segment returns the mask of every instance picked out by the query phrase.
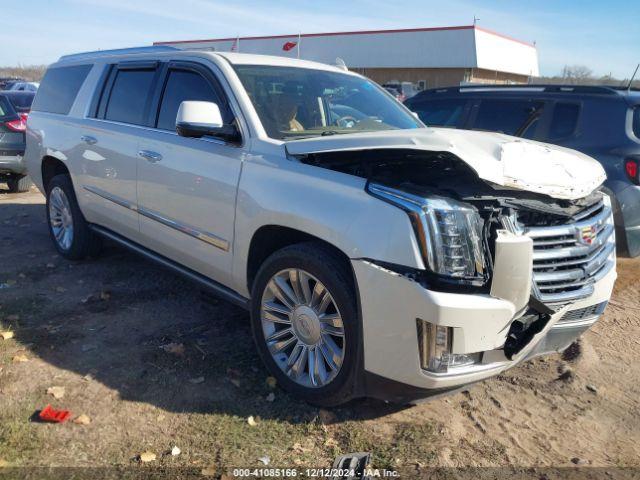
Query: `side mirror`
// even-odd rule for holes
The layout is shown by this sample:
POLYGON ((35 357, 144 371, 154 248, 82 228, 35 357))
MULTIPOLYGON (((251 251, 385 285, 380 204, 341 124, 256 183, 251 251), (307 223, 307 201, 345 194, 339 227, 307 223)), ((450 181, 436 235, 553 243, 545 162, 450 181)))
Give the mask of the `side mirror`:
POLYGON ((220 110, 217 104, 213 102, 199 101, 183 101, 179 107, 176 119, 176 131, 181 136, 195 138, 200 138, 204 136, 210 136, 220 138, 226 141, 232 141, 236 142, 240 140, 240 135, 236 125, 224 124, 220 110))

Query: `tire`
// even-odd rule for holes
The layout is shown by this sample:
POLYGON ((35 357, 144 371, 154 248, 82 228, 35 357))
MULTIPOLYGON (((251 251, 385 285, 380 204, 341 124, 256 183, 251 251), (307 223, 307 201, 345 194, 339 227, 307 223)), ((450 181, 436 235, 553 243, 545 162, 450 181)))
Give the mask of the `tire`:
POLYGON ((46 205, 47 222, 52 240, 57 251, 64 257, 71 260, 78 260, 90 256, 98 255, 102 245, 102 239, 91 231, 79 207, 70 177, 65 174, 54 176, 46 187, 47 198, 46 205), (65 235, 60 235, 61 228, 66 231, 65 235))
POLYGON ((25 175, 15 175, 9 179, 8 178, 7 184, 8 188, 11 193, 28 192, 32 184, 32 183, 29 177, 25 175))
POLYGON ((260 268, 253 285, 251 303, 251 321, 253 337, 262 360, 283 389, 295 396, 312 404, 328 407, 342 404, 354 398, 359 367, 361 329, 352 275, 348 267, 338 254, 320 243, 309 242, 289 246, 272 254, 260 268), (289 288, 289 293, 300 300, 295 302, 279 288, 280 297, 276 296, 273 282, 276 277, 289 288), (331 299, 324 303, 316 300, 327 297, 322 294, 316 295, 313 291, 323 292, 322 286, 329 294, 331 299), (290 346, 277 353, 273 353, 277 344, 285 345, 288 341, 290 346), (300 278, 296 289, 291 278, 291 271, 297 272, 294 278, 300 278), (296 358, 300 360, 305 354, 307 359, 289 366, 289 362, 296 358), (279 299, 284 295, 293 308, 287 306, 279 299), (278 310, 263 309, 263 302, 278 310), (313 359, 314 373, 309 370, 310 359, 313 359), (272 338, 277 335, 276 340, 268 343, 267 338, 272 338), (309 288, 303 291, 303 280, 309 288), (342 331, 342 336, 332 333, 342 331), (275 315, 279 320, 271 321, 275 315))

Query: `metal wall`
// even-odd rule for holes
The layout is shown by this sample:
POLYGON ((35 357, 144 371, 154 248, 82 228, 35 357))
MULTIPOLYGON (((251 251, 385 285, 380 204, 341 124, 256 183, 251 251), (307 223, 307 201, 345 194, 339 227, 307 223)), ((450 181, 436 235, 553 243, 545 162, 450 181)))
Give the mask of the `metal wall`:
POLYGON ((324 34, 309 34, 271 37, 250 37, 237 39, 219 39, 177 42, 157 42, 156 44, 170 44, 182 48, 210 48, 219 51, 227 51, 295 57, 331 64, 339 57, 351 68, 479 68, 526 75, 538 75, 537 53, 534 46, 473 26, 426 29, 398 30, 363 32, 348 32, 324 34), (298 43, 287 52, 282 48, 287 42, 298 43))

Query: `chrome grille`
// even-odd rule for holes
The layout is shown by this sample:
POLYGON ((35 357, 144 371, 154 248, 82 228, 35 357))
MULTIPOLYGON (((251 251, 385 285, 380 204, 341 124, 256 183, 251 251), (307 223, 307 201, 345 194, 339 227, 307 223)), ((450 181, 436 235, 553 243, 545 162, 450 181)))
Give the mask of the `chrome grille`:
POLYGON ((604 276, 615 265, 615 241, 614 228, 609 199, 605 197, 601 202, 591 206, 579 213, 568 224, 546 227, 525 227, 524 234, 533 239, 533 294, 544 303, 563 303, 586 297, 593 293, 593 284, 604 276))

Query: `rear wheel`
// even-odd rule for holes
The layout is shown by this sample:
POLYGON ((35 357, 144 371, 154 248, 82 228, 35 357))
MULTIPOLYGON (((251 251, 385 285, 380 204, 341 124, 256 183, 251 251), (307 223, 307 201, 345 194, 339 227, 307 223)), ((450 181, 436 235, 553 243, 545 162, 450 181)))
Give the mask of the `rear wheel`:
POLYGON ((78 205, 70 177, 66 175, 56 175, 47 186, 47 201, 46 210, 50 235, 58 252, 66 258, 75 260, 94 255, 98 253, 101 247, 101 238, 91 231, 78 205))
POLYGON ((31 187, 32 183, 29 177, 25 175, 15 175, 8 179, 7 184, 8 188, 11 193, 25 192, 29 191, 30 187, 31 187))
POLYGON ((354 395, 359 345, 359 322, 352 279, 347 267, 338 255, 321 244, 305 243, 284 248, 275 253, 265 261, 257 275, 252 294, 252 326, 254 338, 263 361, 285 390, 311 403, 324 406, 334 406, 350 400, 354 395))

